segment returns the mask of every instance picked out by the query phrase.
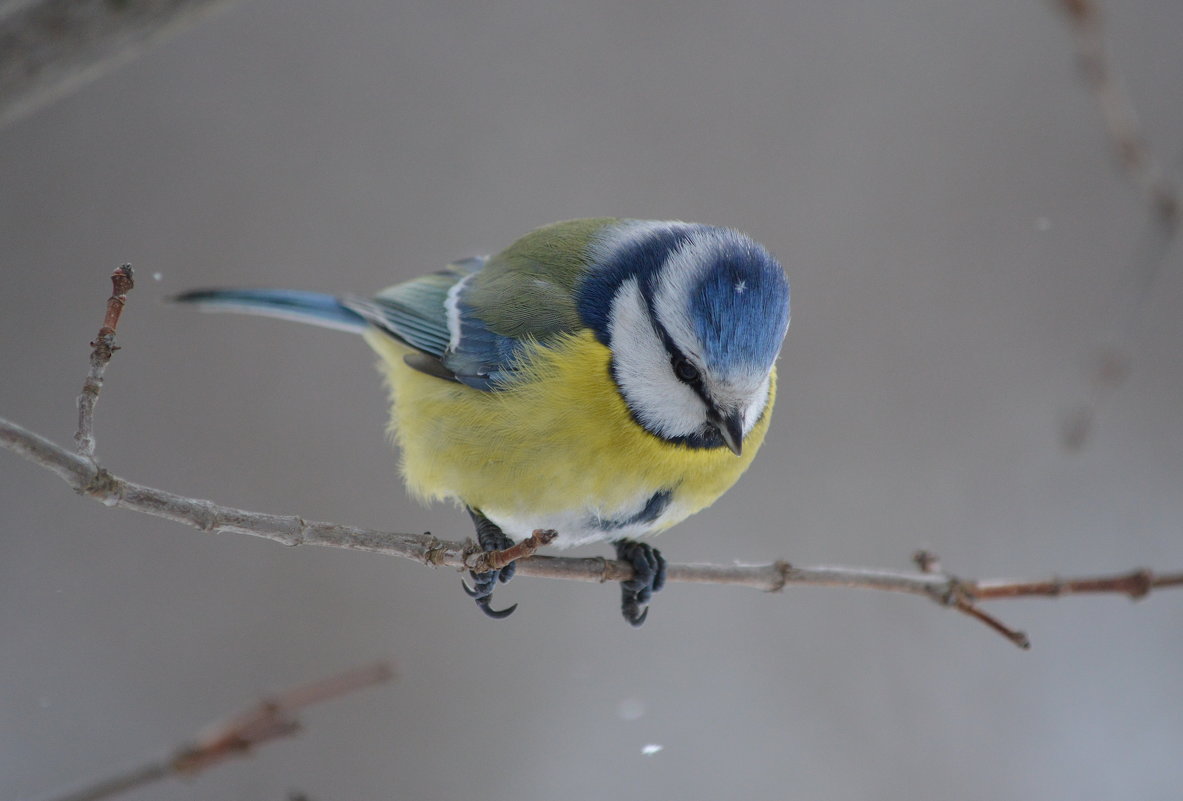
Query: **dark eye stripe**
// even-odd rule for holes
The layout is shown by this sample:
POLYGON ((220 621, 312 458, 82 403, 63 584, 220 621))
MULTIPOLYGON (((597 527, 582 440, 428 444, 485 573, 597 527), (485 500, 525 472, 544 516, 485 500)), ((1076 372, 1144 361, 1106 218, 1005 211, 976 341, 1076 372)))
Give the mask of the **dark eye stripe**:
POLYGON ((712 403, 706 392, 701 373, 674 342, 668 331, 658 318, 655 307, 655 301, 651 285, 647 283, 642 286, 642 296, 645 302, 650 322, 660 339, 671 360, 671 368, 678 379, 689 386, 702 400, 709 409, 712 403), (693 372, 692 377, 688 371, 684 376, 678 368, 683 364, 693 372))
POLYGON ((671 368, 676 378, 690 387, 702 400, 705 405, 709 408, 712 404, 706 392, 701 373, 674 342, 666 329, 655 317, 651 315, 652 322, 670 358, 671 368))

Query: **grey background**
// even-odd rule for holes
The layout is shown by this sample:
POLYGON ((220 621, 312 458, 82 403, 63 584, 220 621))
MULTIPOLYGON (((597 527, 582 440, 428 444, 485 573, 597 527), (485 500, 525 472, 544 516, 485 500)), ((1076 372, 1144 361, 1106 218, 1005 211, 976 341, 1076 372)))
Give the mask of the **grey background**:
MULTIPOLYGON (((1059 416, 1089 396, 1086 366, 1117 324, 1146 213, 1111 161, 1093 101, 1077 80, 1067 28, 1044 2, 829 2, 292 2, 246 1, 0 135, 0 414, 68 443, 89 340, 97 327, 110 268, 131 260, 140 274, 99 410, 99 454, 118 475, 248 508, 452 537, 469 534, 463 513, 408 502, 383 435, 385 400, 365 345, 340 334, 258 319, 198 315, 157 301, 187 287, 224 284, 367 291, 491 249, 551 220, 598 214, 695 220, 743 227, 779 255, 791 275, 794 309, 773 430, 753 469, 722 501, 659 540, 674 561, 773 560, 904 568, 914 548, 933 548, 949 568, 971 576, 1037 576, 1183 566, 1183 280, 1173 253, 1121 343, 1134 362, 1129 381, 1103 401, 1096 435, 1075 455, 1058 445, 1059 416)), ((48 473, 0 453, 0 798, 30 796, 159 753, 264 692, 389 654, 402 680, 307 713, 308 732, 188 783, 163 785, 139 798, 281 799, 297 789, 320 801, 387 798, 1177 799, 1183 780, 1183 595, 1011 601, 990 608, 1035 639, 1025 654, 978 624, 914 598, 818 588, 768 596, 737 588, 671 585, 639 632, 619 620, 615 587, 523 579, 498 594, 522 608, 503 624, 482 619, 450 573, 387 558, 208 535, 80 500, 48 473)), ((1183 141, 1183 7, 1172 0, 1107 2, 1110 42, 1153 142, 1167 159, 1183 141)))

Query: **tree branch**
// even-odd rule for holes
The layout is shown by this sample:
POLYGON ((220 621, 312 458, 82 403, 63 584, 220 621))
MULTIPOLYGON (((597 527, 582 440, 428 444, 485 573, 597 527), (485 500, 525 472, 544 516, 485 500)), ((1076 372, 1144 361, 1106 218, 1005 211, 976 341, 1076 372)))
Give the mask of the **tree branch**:
POLYGON ((383 662, 374 665, 353 669, 325 679, 287 689, 250 709, 212 725, 191 744, 178 748, 171 756, 144 764, 61 795, 52 797, 49 801, 99 801, 171 776, 187 778, 234 757, 247 755, 254 747, 298 733, 302 728, 294 713, 308 706, 330 700, 390 680, 394 674, 390 664, 383 662))
POLYGON ((75 435, 77 451, 80 456, 93 460, 95 445, 93 433, 93 419, 95 407, 101 390, 106 367, 118 347, 113 343, 127 295, 134 287, 133 271, 130 264, 124 264, 113 272, 111 278, 113 289, 108 301, 103 323, 95 339, 91 343, 90 370, 78 399, 78 429, 75 435))
MULTIPOLYGON (((0 444, 59 476, 78 493, 114 507, 159 517, 207 532, 251 535, 289 546, 306 545, 350 549, 406 558, 426 565, 482 572, 507 561, 499 552, 484 553, 472 542, 443 541, 431 535, 381 531, 325 522, 308 521, 301 517, 260 513, 220 505, 208 500, 189 498, 119 478, 93 462, 0 417, 0 444)), ((1156 574, 1143 570, 1109 576, 1031 581, 961 579, 943 572, 911 572, 832 566, 795 567, 784 561, 756 565, 670 564, 666 581, 736 585, 775 593, 793 585, 858 588, 920 595, 984 620, 976 606, 978 601, 1020 597, 1051 597, 1087 593, 1116 593, 1139 599, 1153 589, 1183 586, 1183 572, 1156 574)), ((517 575, 591 582, 615 582, 633 578, 632 566, 617 559, 533 556, 517 560, 517 575)), ((1006 635, 1021 646, 1023 642, 1014 632, 1006 635)))

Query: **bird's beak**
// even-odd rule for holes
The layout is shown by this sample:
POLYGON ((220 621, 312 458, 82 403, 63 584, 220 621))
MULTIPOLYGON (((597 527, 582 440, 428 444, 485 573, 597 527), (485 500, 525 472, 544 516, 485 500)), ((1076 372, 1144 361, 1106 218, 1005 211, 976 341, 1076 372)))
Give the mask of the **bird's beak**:
POLYGON ((709 414, 709 420, 718 430, 728 448, 738 457, 742 452, 743 428, 742 410, 737 410, 724 414, 717 409, 712 408, 709 414))

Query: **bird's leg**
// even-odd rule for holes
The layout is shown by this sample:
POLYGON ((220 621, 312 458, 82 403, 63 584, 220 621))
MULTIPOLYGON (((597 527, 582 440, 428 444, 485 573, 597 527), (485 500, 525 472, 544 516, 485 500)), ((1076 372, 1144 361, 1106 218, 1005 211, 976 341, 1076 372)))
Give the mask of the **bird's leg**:
POLYGON ((622 594, 622 613, 626 621, 634 627, 640 627, 644 622, 648 613, 647 605, 651 599, 653 593, 663 589, 666 577, 666 561, 657 549, 647 544, 628 539, 621 539, 613 542, 617 558, 632 565, 635 572, 634 578, 621 582, 622 594))
MULTIPOLYGON (((493 610, 490 605, 492 592, 498 581, 502 583, 508 582, 513 576, 515 569, 515 563, 511 563, 502 568, 481 573, 469 572, 474 586, 463 585, 466 593, 473 598, 484 613, 491 618, 500 619, 507 617, 515 611, 517 603, 503 610, 493 610)), ((512 546, 514 542, 503 533, 501 529, 477 510, 469 507, 468 511, 475 525, 478 542, 484 552, 503 550, 512 546)))

